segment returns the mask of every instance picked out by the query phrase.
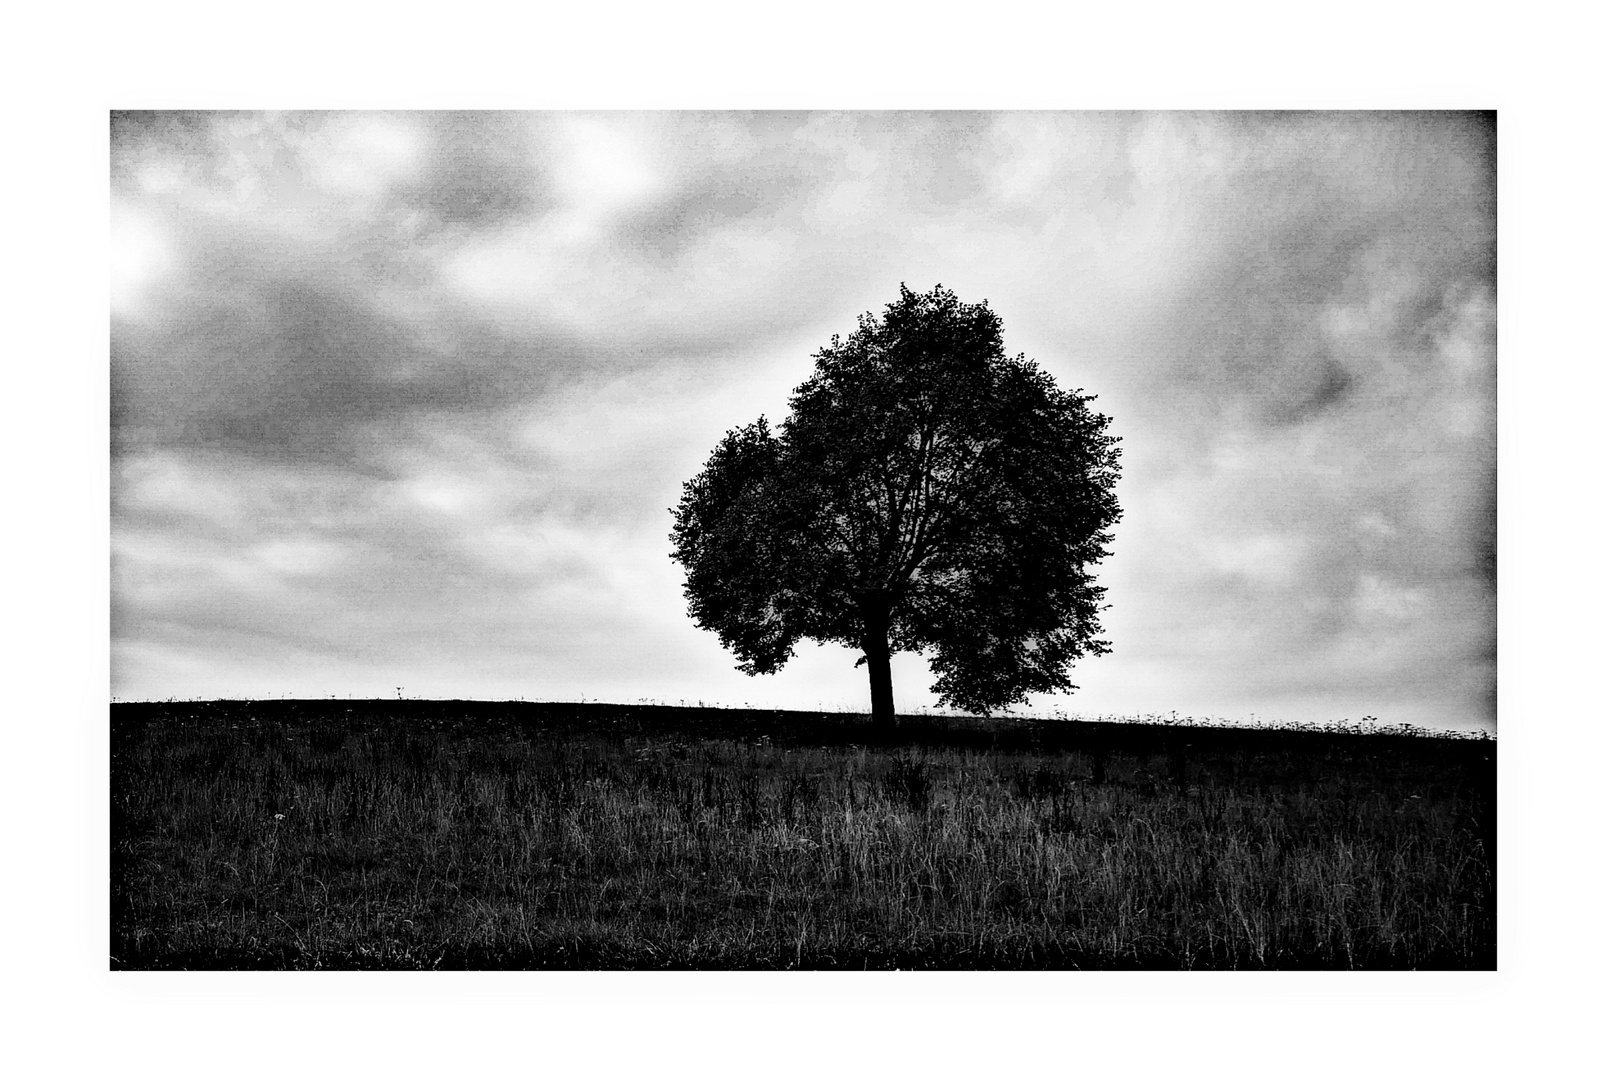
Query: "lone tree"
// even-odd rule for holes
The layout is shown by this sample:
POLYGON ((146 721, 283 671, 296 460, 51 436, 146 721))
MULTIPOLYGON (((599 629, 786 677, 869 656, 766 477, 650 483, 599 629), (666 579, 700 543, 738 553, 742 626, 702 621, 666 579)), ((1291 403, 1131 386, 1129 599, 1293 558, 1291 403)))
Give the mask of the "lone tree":
POLYGON ((750 676, 780 670, 802 637, 860 649, 869 673, 873 721, 882 730, 895 723, 889 659, 896 651, 924 652, 936 677, 933 687, 945 705, 986 714, 1038 692, 1075 689, 1068 676, 1074 660, 1110 651, 1099 635, 1102 589, 1088 570, 1105 556, 1120 509, 1113 491, 1121 454, 1091 396, 1064 392, 1033 361, 1003 353, 1000 318, 985 303, 967 306, 940 285, 923 295, 904 287, 880 317, 868 312, 845 342, 838 336, 815 355, 816 371, 791 396, 792 414, 773 433, 765 419, 727 432, 701 473, 685 484, 672 531, 673 558, 685 568, 689 613, 701 628, 714 630, 750 676))

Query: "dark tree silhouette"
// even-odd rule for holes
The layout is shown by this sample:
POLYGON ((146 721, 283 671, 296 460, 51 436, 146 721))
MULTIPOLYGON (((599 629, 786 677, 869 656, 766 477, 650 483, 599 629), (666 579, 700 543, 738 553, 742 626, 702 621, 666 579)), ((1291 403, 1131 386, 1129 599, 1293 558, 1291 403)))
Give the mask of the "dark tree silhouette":
POLYGON ((1088 408, 1094 397, 1062 391, 1034 362, 1003 353, 1000 318, 985 303, 967 306, 940 285, 923 295, 905 287, 880 318, 868 312, 845 342, 838 336, 815 355, 816 371, 791 396, 792 413, 774 433, 765 420, 727 432, 701 473, 686 484, 675 517, 672 557, 685 568, 689 612, 700 627, 714 630, 748 675, 778 671, 803 637, 861 650, 869 671, 873 720, 882 729, 894 723, 890 659, 898 650, 924 652, 936 677, 933 688, 945 704, 985 714, 1039 692, 1075 689, 1068 676, 1074 660, 1110 649, 1099 637, 1102 589, 1088 570, 1105 556, 1120 509, 1113 491, 1121 454, 1105 417, 1088 408))

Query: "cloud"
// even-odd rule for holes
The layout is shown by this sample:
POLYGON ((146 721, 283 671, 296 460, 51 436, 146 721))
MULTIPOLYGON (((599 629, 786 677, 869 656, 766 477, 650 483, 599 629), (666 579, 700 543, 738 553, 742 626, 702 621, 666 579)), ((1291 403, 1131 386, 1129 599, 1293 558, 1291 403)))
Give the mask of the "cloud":
POLYGON ((1101 263, 1112 271, 1092 296, 1120 314, 1099 359, 1102 399, 1127 442, 1126 507, 1109 573, 1115 644, 1166 660, 1175 669, 1229 673, 1207 699, 1248 702, 1280 685, 1329 698, 1381 683, 1396 697, 1437 695, 1445 710, 1490 716, 1493 634, 1494 327, 1492 133, 1464 117, 1318 115, 1268 118, 1147 116, 1125 132, 1134 200, 1114 218, 1128 248, 1101 263), (1384 605, 1383 595, 1416 602, 1384 605))
MULTIPOLYGON (((909 285, 943 283, 1000 311, 1009 348, 1035 357, 1065 385, 1094 391, 1125 441, 1124 518, 1106 570, 1115 654, 1078 669, 1076 705, 1093 710, 1358 711, 1432 717, 1492 715, 1495 294, 1492 123, 1464 114, 1013 113, 119 114, 112 121, 112 343, 115 686, 120 694, 268 684, 435 684, 463 693, 529 686, 680 687, 699 696, 856 699, 858 674, 811 652, 774 681, 735 677, 714 639, 689 626, 667 552, 668 508, 726 428, 784 410, 815 349, 909 285)), ((900 676, 900 704, 923 703, 918 678, 900 676)))

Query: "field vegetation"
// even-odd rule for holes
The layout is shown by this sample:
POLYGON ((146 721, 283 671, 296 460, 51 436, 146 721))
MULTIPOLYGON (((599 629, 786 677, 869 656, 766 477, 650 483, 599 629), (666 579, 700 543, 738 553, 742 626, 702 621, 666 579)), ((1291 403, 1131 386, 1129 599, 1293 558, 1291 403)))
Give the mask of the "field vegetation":
POLYGON ((873 732, 866 717, 657 707, 404 702, 281 702, 119 704, 112 707, 112 968, 563 968, 1486 968, 1494 966, 1494 741, 1389 733, 1211 729, 1197 726, 904 717, 891 741, 873 732))

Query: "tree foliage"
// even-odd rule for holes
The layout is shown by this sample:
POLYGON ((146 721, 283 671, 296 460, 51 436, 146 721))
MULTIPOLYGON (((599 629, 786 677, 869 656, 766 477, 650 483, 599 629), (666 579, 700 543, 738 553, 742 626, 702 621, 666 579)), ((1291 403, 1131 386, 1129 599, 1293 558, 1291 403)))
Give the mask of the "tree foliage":
POLYGON ((673 558, 685 568, 689 612, 700 627, 713 630, 749 675, 778 671, 803 637, 861 650, 870 668, 873 711, 879 720, 891 720, 890 655, 902 650, 924 653, 936 678, 933 688, 945 704, 985 714, 1036 693, 1075 689, 1068 676, 1074 660, 1109 651, 1099 634, 1103 594, 1089 569, 1105 557, 1120 510, 1114 491, 1121 451, 1090 396, 1062 391, 1033 361, 1003 353, 1001 321, 985 302, 967 306, 940 285, 923 295, 904 287, 882 315, 861 315, 857 330, 817 352, 815 373, 792 394, 790 416, 773 432, 764 418, 726 433, 701 473, 687 483, 675 514, 673 558))

